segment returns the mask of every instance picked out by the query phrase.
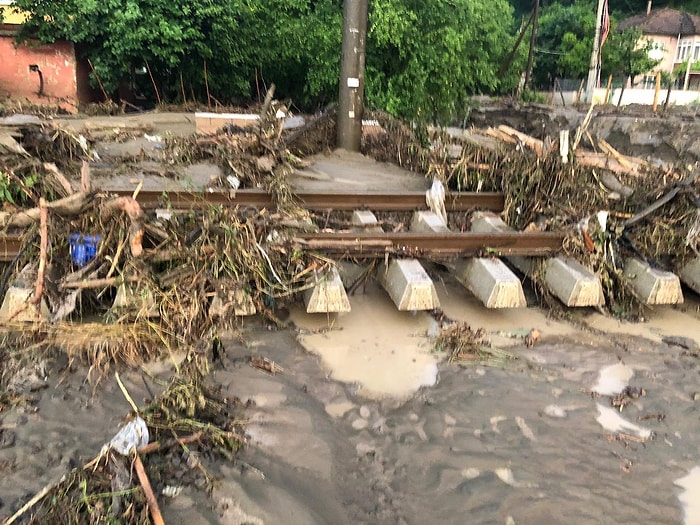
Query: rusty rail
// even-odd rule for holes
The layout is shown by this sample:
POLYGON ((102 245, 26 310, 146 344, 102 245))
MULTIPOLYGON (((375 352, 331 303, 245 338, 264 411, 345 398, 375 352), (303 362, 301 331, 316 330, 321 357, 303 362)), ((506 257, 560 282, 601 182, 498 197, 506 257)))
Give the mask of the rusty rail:
MULTIPOLYGON (((388 254, 403 256, 421 257, 439 260, 461 257, 489 255, 498 256, 525 255, 534 256, 551 254, 561 250, 564 234, 548 232, 466 233, 453 232, 440 234, 416 233, 324 232, 320 233, 298 233, 294 239, 300 247, 309 250, 320 251, 330 254, 363 257, 382 257, 388 254)), ((344 210, 369 209, 377 211, 408 211, 426 208, 424 192, 374 193, 302 193, 296 194, 301 206, 317 210, 344 210)), ((192 209, 212 205, 268 207, 273 205, 271 194, 263 190, 243 190, 231 193, 222 191, 195 193, 183 191, 168 192, 147 190, 137 194, 137 201, 145 208, 164 206, 192 209)), ((448 211, 467 211, 476 209, 498 211, 503 208, 503 194, 484 192, 474 193, 448 193, 445 204, 448 211)), ((0 235, 0 262, 11 262, 22 247, 20 235, 0 235)), ((125 196, 132 195, 131 191, 108 191, 108 193, 125 196)))
POLYGON ((308 250, 317 250, 325 253, 367 257, 382 257, 387 254, 417 257, 426 257, 437 260, 473 256, 511 256, 516 255, 539 256, 549 255, 561 250, 565 234, 551 232, 461 233, 426 234, 422 233, 381 233, 325 232, 323 233, 301 234, 294 237, 300 246, 308 250))
MULTIPOLYGON (((300 205, 311 210, 326 210, 349 211, 360 209, 369 209, 377 211, 408 211, 422 209, 427 209, 424 192, 370 193, 318 192, 300 192, 295 194, 300 205)), ((169 206, 175 208, 196 208, 214 205, 268 207, 273 207, 272 196, 265 190, 247 189, 233 192, 225 191, 207 191, 195 193, 183 191, 142 190, 137 196, 137 200, 143 208, 152 208, 169 206)), ((446 194, 445 206, 447 211, 468 211, 478 209, 498 212, 503 210, 504 202, 504 194, 493 192, 461 192, 446 194)), ((106 190, 110 193, 122 196, 131 196, 134 192, 125 190, 114 191, 106 190)))
POLYGON ((23 242, 21 237, 18 235, 0 235, 0 262, 11 262, 19 253, 22 247, 23 242))

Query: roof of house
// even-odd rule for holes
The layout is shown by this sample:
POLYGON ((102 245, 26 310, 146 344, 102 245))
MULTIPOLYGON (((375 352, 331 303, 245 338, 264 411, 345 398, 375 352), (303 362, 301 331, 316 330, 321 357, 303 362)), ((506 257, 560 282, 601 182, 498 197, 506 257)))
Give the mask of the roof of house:
POLYGON ((648 14, 635 15, 620 22, 618 27, 621 31, 631 27, 636 27, 646 34, 682 36, 687 35, 696 35, 700 34, 700 16, 669 8, 662 8, 664 9, 653 10, 648 14))

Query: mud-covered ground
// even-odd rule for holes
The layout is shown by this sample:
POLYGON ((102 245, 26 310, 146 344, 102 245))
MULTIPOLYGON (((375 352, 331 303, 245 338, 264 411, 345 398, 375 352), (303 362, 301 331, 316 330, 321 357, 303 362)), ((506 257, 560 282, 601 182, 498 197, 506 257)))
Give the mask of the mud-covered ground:
MULTIPOLYGON (((256 317, 244 321, 243 338, 225 339, 226 357, 215 364, 210 380, 229 394, 248 401, 248 443, 235 461, 206 459, 205 466, 216 479, 212 498, 192 485, 173 498, 161 497, 162 510, 167 524, 458 523, 530 524, 553 523, 698 523, 698 418, 700 324, 694 297, 682 308, 661 307, 644 324, 619 324, 592 312, 578 312, 570 322, 553 321, 537 308, 503 312, 486 311, 446 276, 438 293, 448 316, 484 328, 493 344, 518 356, 504 367, 448 364, 443 355, 432 352, 433 317, 426 313, 397 312, 386 295, 374 286, 351 298, 352 312, 341 316, 309 315, 297 309, 291 311, 292 329, 277 331, 256 317), (594 395, 591 391, 622 388, 626 382, 647 392, 618 412, 607 395, 594 395), (250 354, 273 360, 283 371, 274 376, 249 365, 250 354), (524 346, 522 336, 533 327, 544 335, 531 349, 524 346), (618 375, 600 383, 601 370, 613 365, 618 375), (696 468, 687 493, 678 485, 696 468), (630 425, 620 429, 618 415, 630 425)), ((55 481, 71 467, 87 463, 116 432, 129 408, 113 378, 108 376, 95 390, 84 382, 86 370, 64 371, 62 358, 44 365, 45 381, 32 395, 39 397, 37 409, 12 409, 2 414, 0 516, 6 516, 50 481, 55 481)), ((173 366, 167 361, 121 375, 137 403, 158 387, 153 377, 166 377, 173 366)), ((177 487, 179 479, 163 481, 177 487)))
MULTIPOLYGON (((700 119, 696 108, 679 106, 669 108, 665 111, 661 108, 655 113, 647 106, 634 105, 620 108, 612 106, 597 106, 592 109, 592 116, 587 131, 594 137, 604 139, 621 152, 647 160, 654 164, 667 166, 692 164, 700 160, 700 119)), ((562 129, 575 130, 585 119, 589 107, 553 107, 533 104, 516 109, 502 104, 485 104, 475 106, 466 122, 467 126, 485 127, 505 124, 540 139, 555 138, 562 129)), ((584 135, 582 143, 587 146, 587 139, 584 135)))

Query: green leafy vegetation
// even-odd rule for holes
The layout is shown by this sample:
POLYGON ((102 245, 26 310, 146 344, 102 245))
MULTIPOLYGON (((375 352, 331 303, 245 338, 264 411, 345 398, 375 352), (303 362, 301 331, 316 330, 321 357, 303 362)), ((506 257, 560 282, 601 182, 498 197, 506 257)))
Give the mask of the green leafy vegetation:
MULTIPOLYGON (((90 60, 93 85, 101 84, 116 101, 127 93, 142 95, 149 101, 243 104, 261 100, 268 86, 275 82, 277 98, 290 99, 296 107, 308 111, 318 110, 337 100, 342 24, 343 0, 171 0, 63 0, 16 0, 16 5, 31 15, 21 31, 21 38, 37 38, 44 43, 63 38, 75 42, 79 57, 90 60)), ((524 69, 530 30, 526 30, 520 46, 513 45, 534 4, 533 0, 370 0, 366 48, 365 96, 368 107, 419 122, 459 123, 469 111, 469 98, 476 94, 509 94, 515 91, 524 69)), ((587 75, 595 27, 596 0, 542 0, 531 87, 550 90, 555 78, 583 78, 587 75)), ((623 0, 610 0, 612 27, 602 52, 602 79, 612 74, 620 80, 648 71, 652 65, 636 31, 617 32, 615 20, 643 11, 647 6, 623 0)), ((684 2, 656 1, 653 8, 673 7, 700 12, 700 0, 684 2)))
MULTIPOLYGON (((21 38, 37 38, 44 43, 63 38, 75 42, 79 55, 90 60, 94 86, 101 82, 110 96, 117 97, 118 88, 130 88, 152 99, 174 102, 193 101, 232 104, 259 100, 271 82, 275 82, 279 98, 291 98, 296 106, 314 110, 337 99, 342 27, 342 0, 224 0, 219 2, 172 0, 67 0, 60 2, 45 0, 17 0, 16 5, 31 14, 21 33, 21 38)), ((366 59, 366 96, 369 105, 402 117, 449 120, 462 115, 470 94, 506 92, 513 89, 519 77, 519 67, 511 67, 503 78, 497 73, 516 36, 513 10, 507 0, 389 0, 370 3, 366 59)), ((522 64, 522 49, 516 57, 522 64)))

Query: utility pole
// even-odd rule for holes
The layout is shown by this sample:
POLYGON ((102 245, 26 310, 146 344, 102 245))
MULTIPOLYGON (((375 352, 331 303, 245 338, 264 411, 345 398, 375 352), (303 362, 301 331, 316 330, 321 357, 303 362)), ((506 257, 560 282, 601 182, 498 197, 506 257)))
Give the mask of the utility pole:
POLYGON ((362 128, 365 65, 365 50, 368 10, 368 0, 344 0, 341 67, 339 89, 339 105, 337 119, 337 147, 352 151, 360 151, 362 128))
POLYGON ((592 102, 595 88, 597 88, 599 72, 598 68, 600 60, 601 29, 604 4, 606 0, 598 0, 597 14, 594 41, 593 42, 593 50, 591 55, 591 59, 586 90, 586 102, 592 102))
POLYGON ((527 65, 525 73, 524 84, 523 88, 528 90, 533 64, 534 52, 535 48, 538 28, 538 17, 540 2, 540 0, 534 0, 534 8, 532 18, 533 18, 530 42, 530 46, 528 54, 527 65))

